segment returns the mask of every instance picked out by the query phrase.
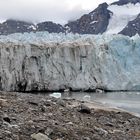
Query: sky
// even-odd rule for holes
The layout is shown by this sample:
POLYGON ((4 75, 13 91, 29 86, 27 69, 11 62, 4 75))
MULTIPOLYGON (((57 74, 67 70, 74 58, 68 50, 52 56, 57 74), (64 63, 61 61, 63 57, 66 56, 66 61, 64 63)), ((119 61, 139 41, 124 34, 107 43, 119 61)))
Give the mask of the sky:
POLYGON ((118 0, 0 0, 0 20, 1 22, 7 19, 15 19, 27 21, 35 23, 37 23, 45 21, 52 21, 57 23, 64 24, 71 20, 74 20, 78 18, 82 15, 89 12, 93 11, 98 5, 99 4, 105 2, 110 3, 118 0))

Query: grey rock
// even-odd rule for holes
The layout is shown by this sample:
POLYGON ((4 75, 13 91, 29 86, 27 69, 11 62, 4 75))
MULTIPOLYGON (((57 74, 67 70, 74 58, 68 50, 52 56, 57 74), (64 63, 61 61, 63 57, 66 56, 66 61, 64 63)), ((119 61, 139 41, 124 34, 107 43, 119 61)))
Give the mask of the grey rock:
POLYGON ((48 136, 41 133, 36 133, 38 134, 32 134, 31 137, 32 138, 35 140, 51 140, 48 136))
POLYGON ((45 105, 40 105, 40 110, 43 112, 45 112, 47 108, 45 105))
POLYGON ((69 122, 65 124, 69 125, 73 125, 73 123, 71 122, 69 122))
POLYGON ((66 106, 66 102, 64 100, 60 99, 56 102, 56 103, 61 106, 64 107, 66 106))
POLYGON ((3 99, 0 98, 0 108, 3 107, 9 106, 8 105, 8 104, 7 100, 3 99))
POLYGON ((98 122, 102 124, 103 125, 109 126, 112 127, 114 126, 113 121, 113 120, 107 117, 102 116, 98 118, 98 122))
POLYGON ((48 136, 52 134, 53 132, 53 130, 52 129, 48 127, 45 131, 45 134, 48 136))
POLYGON ((88 107, 82 104, 78 107, 78 112, 83 113, 90 114, 91 113, 91 109, 88 107))
POLYGON ((92 140, 88 137, 82 137, 82 139, 80 140, 92 140))
POLYGON ((3 118, 4 121, 10 124, 11 122, 11 120, 6 114, 3 118))
POLYGON ((129 21, 129 23, 127 25, 119 34, 121 34, 132 37, 133 36, 137 34, 139 34, 140 36, 140 14, 136 17, 137 18, 131 21, 129 21))
POLYGON ((38 102, 34 101, 29 101, 28 103, 32 105, 38 106, 38 102))
POLYGON ((95 125, 94 129, 98 132, 99 135, 107 135, 109 133, 107 131, 102 128, 96 127, 95 125))

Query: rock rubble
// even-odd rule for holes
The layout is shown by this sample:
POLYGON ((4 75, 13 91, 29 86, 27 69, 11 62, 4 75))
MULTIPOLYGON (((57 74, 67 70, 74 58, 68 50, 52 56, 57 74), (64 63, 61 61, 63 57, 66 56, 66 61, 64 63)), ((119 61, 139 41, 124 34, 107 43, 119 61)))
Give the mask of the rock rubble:
POLYGON ((112 110, 108 111, 101 108, 88 107, 86 103, 72 99, 58 99, 50 97, 46 95, 40 95, 17 93, 8 93, 0 92, 0 99, 6 100, 6 106, 1 106, 0 115, 0 139, 3 140, 94 140, 92 139, 101 140, 120 140, 124 139, 131 140, 140 140, 140 118, 134 116, 128 113, 117 110, 112 110), (78 110, 81 105, 85 109, 91 112, 87 113, 78 110), (59 100, 66 104, 62 105, 59 100))

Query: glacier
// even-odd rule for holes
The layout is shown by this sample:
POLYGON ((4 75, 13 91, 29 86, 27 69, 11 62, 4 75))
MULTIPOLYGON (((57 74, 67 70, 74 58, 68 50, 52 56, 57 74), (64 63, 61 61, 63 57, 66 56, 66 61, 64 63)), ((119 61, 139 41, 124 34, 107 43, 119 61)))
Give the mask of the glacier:
POLYGON ((113 14, 112 13, 111 17, 109 21, 109 24, 105 33, 108 34, 118 34, 120 32, 127 26, 128 22, 133 20, 138 16, 140 9, 140 3, 132 4, 133 3, 128 3, 128 4, 120 6, 116 5, 110 5, 108 6, 108 10, 110 10, 113 14))
POLYGON ((67 89, 84 91, 91 90, 99 89, 103 89, 107 91, 139 91, 140 89, 140 37, 137 35, 131 38, 126 36, 120 35, 90 35, 68 34, 66 35, 61 33, 59 34, 50 34, 46 32, 39 32, 37 33, 29 33, 19 34, 19 33, 6 36, 0 36, 0 90, 3 91, 54 91, 67 89))

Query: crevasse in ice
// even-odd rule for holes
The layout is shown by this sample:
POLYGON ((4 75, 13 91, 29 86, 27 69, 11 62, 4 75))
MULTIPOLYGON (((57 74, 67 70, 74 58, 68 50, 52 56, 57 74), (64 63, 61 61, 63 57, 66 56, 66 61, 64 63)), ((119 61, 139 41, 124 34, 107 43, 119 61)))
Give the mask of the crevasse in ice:
POLYGON ((132 38, 120 35, 96 35, 62 34, 50 34, 46 32, 40 32, 38 33, 32 33, 16 34, 5 36, 0 36, 0 90, 11 91, 50 90, 66 89, 70 88, 74 90, 86 90, 91 89, 102 88, 106 90, 114 90, 112 91, 121 90, 140 90, 140 37, 137 35, 132 38))

